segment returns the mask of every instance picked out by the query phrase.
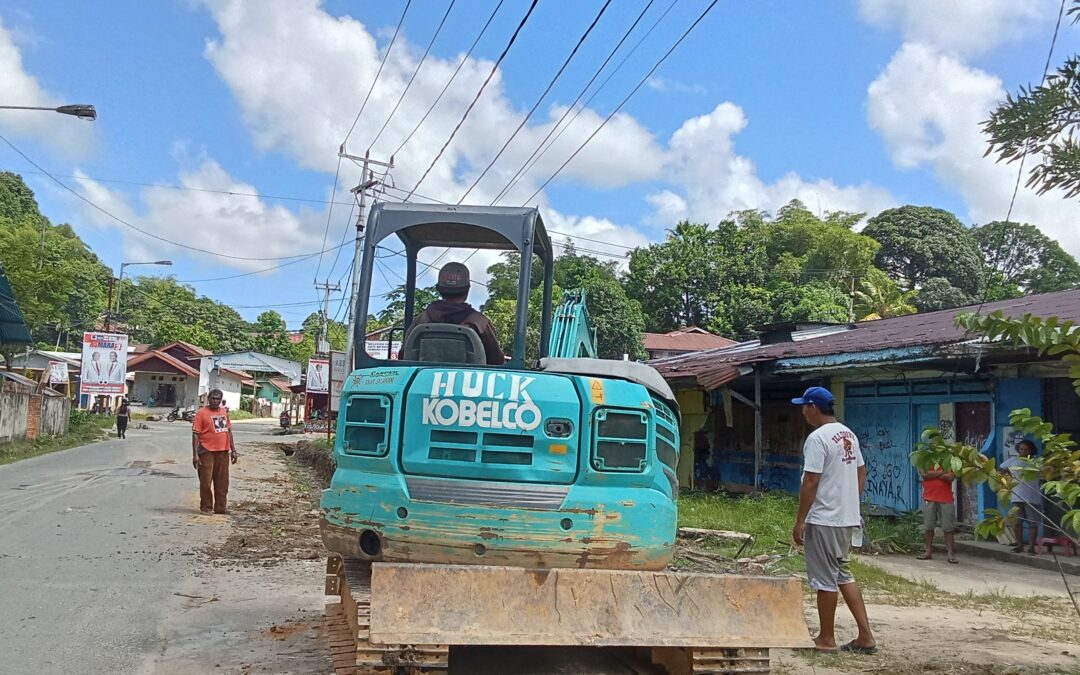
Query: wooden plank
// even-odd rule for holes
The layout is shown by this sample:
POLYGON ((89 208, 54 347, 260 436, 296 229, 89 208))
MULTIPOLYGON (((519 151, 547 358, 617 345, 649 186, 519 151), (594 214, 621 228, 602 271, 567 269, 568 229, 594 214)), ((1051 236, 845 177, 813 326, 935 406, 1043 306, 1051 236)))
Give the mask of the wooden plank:
POLYGON ((754 535, 741 532, 725 530, 718 530, 687 527, 681 527, 677 529, 680 537, 709 537, 728 540, 745 541, 752 539, 754 535))

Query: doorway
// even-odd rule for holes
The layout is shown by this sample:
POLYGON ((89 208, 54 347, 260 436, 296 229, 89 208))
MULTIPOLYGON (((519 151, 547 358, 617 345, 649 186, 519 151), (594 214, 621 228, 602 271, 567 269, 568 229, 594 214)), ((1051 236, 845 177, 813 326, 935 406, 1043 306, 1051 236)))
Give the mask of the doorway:
MULTIPOLYGON (((989 402, 955 403, 956 440, 980 450, 991 433, 991 411, 989 402)), ((961 481, 957 481, 957 521, 974 526, 979 520, 978 485, 964 485, 961 481)))

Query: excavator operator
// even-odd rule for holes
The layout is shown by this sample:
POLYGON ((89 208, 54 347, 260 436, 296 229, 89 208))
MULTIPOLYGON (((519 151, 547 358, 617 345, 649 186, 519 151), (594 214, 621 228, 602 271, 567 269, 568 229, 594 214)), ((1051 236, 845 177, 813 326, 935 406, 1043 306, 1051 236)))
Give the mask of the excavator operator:
POLYGON ((447 323, 466 326, 477 332, 485 350, 487 365, 504 365, 505 358, 498 341, 493 325, 489 319, 466 302, 470 288, 470 271, 463 263, 451 262, 444 265, 439 271, 436 289, 442 298, 430 304, 413 322, 413 326, 428 323, 447 323))

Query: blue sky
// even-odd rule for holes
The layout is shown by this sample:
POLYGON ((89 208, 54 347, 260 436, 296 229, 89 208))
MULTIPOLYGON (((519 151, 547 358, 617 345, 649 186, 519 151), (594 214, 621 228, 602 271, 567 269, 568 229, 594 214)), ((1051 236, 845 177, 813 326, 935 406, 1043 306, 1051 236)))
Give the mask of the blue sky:
MULTIPOLYGON (((655 241, 681 217, 713 223, 736 208, 774 210, 796 196, 816 211, 845 210, 869 213, 910 202, 949 209, 969 224, 1004 218, 1017 169, 981 158, 986 144, 977 126, 1006 92, 1039 79, 1060 5, 1052 0, 855 0, 818 3, 719 2, 677 50, 558 178, 534 198, 552 230, 609 244, 579 241, 579 246, 619 256, 630 246, 655 241)), ((7 0, 0 9, 0 106, 93 102, 100 116, 94 124, 56 115, 0 111, 0 134, 90 202, 157 236, 235 257, 225 258, 189 251, 143 236, 115 222, 40 174, 24 173, 48 216, 71 223, 108 265, 170 257, 176 264, 166 271, 181 280, 213 279, 258 271, 290 260, 240 260, 235 258, 277 258, 322 250, 337 163, 336 150, 356 117, 406 3, 297 0, 77 3, 42 0, 7 0), (259 194, 254 197, 109 182, 104 179, 259 194)), ((646 14, 585 99, 667 9, 667 14, 504 203, 517 205, 530 196, 598 125, 706 7, 707 0, 617 0, 612 2, 559 81, 468 201, 489 203, 537 145, 647 4, 646 14)), ((541 0, 480 101, 417 194, 456 202, 518 125, 603 4, 598 1, 541 0)), ((391 122, 371 151, 380 158, 394 150, 435 98, 497 4, 497 0, 457 0, 404 102, 392 119, 389 114, 449 4, 449 0, 414 0, 348 148, 362 154, 388 117, 391 122)), ((458 121, 528 7, 524 0, 506 0, 439 106, 397 157, 392 179, 398 188, 412 188, 458 121)), ((347 248, 333 266, 335 252, 264 273, 229 279, 191 282, 198 292, 238 307, 248 319, 275 303, 292 327, 317 307, 314 279, 342 280, 352 256, 347 248)), ((1075 203, 1021 190, 1014 216, 1039 226, 1080 255, 1075 203)), ((349 224, 348 188, 357 183, 359 170, 346 161, 330 218, 326 246, 336 246, 349 224)), ((1054 63, 1077 50, 1077 32, 1065 18, 1054 63)), ((0 170, 35 170, 8 146, 0 143, 0 170)), ((492 256, 483 253, 469 260, 478 277, 492 256)))

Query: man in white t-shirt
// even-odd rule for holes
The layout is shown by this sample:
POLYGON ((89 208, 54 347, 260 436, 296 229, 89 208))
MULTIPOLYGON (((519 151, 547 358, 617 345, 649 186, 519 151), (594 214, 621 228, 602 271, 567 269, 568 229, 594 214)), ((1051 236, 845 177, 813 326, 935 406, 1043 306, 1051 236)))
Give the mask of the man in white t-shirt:
POLYGON ((833 394, 823 387, 810 387, 802 397, 792 399, 792 403, 801 406, 804 418, 814 429, 804 443, 804 470, 793 540, 803 546, 809 584, 816 591, 820 630, 814 641, 818 651, 838 652, 834 624, 838 593, 842 595, 858 626, 858 636, 838 650, 866 654, 877 653, 876 642, 869 625, 864 601, 850 570, 849 554, 853 532, 861 525, 860 502, 866 473, 857 435, 835 419, 833 394))

